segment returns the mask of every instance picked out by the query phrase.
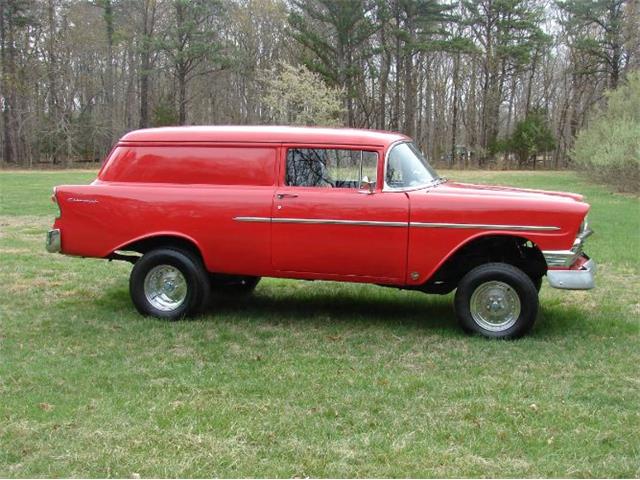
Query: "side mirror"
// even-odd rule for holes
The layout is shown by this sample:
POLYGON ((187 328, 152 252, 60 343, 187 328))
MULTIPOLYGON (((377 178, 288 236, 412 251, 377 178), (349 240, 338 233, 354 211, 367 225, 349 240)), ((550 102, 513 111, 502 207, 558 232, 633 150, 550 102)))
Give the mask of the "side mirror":
POLYGON ((360 184, 360 192, 366 194, 373 194, 375 191, 375 182, 371 182, 368 177, 369 176, 364 176, 361 181, 360 184))

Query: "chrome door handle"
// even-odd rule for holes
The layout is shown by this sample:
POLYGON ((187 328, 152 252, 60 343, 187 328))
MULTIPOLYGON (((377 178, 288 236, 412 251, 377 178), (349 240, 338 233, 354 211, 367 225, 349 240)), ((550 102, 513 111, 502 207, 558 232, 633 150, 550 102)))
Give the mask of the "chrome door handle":
POLYGON ((296 194, 282 193, 278 193, 277 195, 277 199, 292 198, 296 198, 299 196, 296 194))

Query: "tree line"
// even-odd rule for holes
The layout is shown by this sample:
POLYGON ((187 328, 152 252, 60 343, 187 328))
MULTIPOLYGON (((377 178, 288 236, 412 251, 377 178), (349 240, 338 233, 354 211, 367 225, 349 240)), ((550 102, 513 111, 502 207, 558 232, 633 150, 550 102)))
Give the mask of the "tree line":
POLYGON ((632 0, 0 0, 0 135, 3 166, 73 165, 78 162, 100 160, 124 131, 155 126, 201 124, 292 124, 345 126, 400 131, 414 138, 433 162, 454 166, 534 167, 541 162, 548 167, 565 167, 570 161, 568 154, 580 129, 587 125, 592 109, 603 102, 605 90, 617 88, 631 71, 640 68, 640 6, 632 0))

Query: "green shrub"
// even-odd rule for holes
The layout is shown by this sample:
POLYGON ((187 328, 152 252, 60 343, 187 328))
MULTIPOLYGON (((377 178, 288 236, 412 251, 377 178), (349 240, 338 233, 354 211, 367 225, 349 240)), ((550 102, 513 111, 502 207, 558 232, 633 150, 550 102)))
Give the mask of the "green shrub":
POLYGON ((622 191, 640 192, 640 71, 627 76, 627 82, 614 91, 608 92, 607 108, 597 112, 587 128, 583 129, 578 135, 571 155, 578 167, 586 172, 591 177, 599 181, 610 184, 622 191))
POLYGON ((523 120, 517 123, 513 133, 507 142, 507 149, 516 155, 521 166, 526 164, 530 159, 534 160, 535 167, 535 157, 539 154, 552 150, 555 146, 555 139, 547 121, 547 112, 540 110, 531 110, 523 120))
POLYGON ((155 106, 153 112, 152 125, 155 127, 174 126, 179 124, 179 115, 174 103, 166 98, 161 98, 155 106))

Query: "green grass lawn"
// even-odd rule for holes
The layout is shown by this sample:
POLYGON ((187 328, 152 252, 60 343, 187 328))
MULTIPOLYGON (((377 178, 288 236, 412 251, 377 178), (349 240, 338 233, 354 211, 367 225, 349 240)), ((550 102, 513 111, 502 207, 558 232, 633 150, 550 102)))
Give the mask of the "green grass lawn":
POLYGON ((599 263, 596 291, 564 292, 542 287, 539 320, 528 338, 508 342, 465 336, 456 325, 450 296, 441 297, 371 286, 264 279, 254 297, 238 304, 221 303, 209 315, 190 321, 169 323, 137 315, 128 297, 129 264, 46 254, 43 235, 52 223, 55 210, 48 199, 54 184, 91 182, 94 172, 0 172, 0 477, 128 477, 134 475, 161 477, 327 476, 420 477, 638 477, 640 468, 640 201, 579 180, 570 172, 445 172, 449 177, 462 180, 581 192, 592 205, 590 220, 596 232, 585 248, 599 263))

